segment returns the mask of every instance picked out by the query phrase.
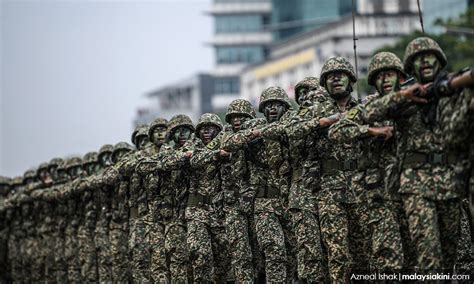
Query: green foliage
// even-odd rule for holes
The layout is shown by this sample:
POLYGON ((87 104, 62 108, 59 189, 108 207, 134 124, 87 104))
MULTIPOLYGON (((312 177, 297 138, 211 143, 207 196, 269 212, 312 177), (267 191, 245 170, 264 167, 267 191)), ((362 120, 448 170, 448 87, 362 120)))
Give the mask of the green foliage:
MULTIPOLYGON (((447 71, 457 71, 468 66, 474 66, 474 40, 474 35, 448 34, 446 33, 438 35, 426 34, 425 35, 437 41, 447 56, 448 62, 447 71)), ((460 27, 474 30, 474 6, 470 6, 467 11, 458 18, 445 21, 438 19, 435 24, 446 27, 460 27)), ((418 31, 403 37, 392 46, 386 46, 376 50, 374 54, 381 51, 389 51, 394 53, 402 59, 407 45, 411 40, 424 35, 420 32, 418 31)))

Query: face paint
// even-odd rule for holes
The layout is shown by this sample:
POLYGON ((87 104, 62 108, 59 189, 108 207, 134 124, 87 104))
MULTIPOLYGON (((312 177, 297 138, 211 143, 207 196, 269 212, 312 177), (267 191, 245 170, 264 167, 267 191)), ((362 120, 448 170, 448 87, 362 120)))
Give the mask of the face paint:
POLYGON ((397 91, 400 89, 400 79, 399 74, 397 71, 393 70, 385 70, 387 71, 382 71, 378 72, 376 78, 375 83, 375 87, 379 93, 379 94, 384 95, 385 95, 392 92, 397 91))
POLYGON ((50 166, 48 169, 49 174, 54 181, 57 180, 57 170, 58 166, 50 166))
POLYGON ((199 130, 199 136, 200 138, 203 142, 206 145, 214 139, 220 131, 218 127, 214 125, 203 125, 199 130))
POLYGON ((146 136, 142 135, 144 136, 140 136, 136 139, 138 140, 137 143, 137 148, 139 149, 143 149, 145 146, 149 141, 148 136, 146 136))
POLYGON ((231 116, 230 121, 231 126, 233 131, 236 132, 240 130, 242 126, 243 123, 248 120, 248 117, 244 115, 235 114, 231 116))
POLYGON ((297 102, 300 106, 306 99, 306 97, 308 93, 308 89, 303 87, 302 87, 297 90, 298 97, 298 101, 297 102))
POLYGON ((103 167, 106 167, 111 165, 112 163, 111 157, 111 153, 109 152, 105 152, 99 156, 99 161, 103 167))
POLYGON ((432 52, 427 52, 425 53, 421 53, 415 56, 413 61, 414 69, 414 75, 420 83, 428 83, 434 81, 441 68, 440 63, 436 55, 432 52))
POLYGON ((328 93, 329 92, 330 96, 337 100, 345 97, 350 94, 350 84, 351 84, 349 76, 346 73, 337 71, 331 73, 327 76, 326 83, 328 93))
POLYGON ((159 127, 155 127, 152 134, 152 139, 154 143, 158 146, 160 146, 164 144, 166 140, 166 134, 167 128, 162 126, 157 126, 159 127))
POLYGON ((99 163, 89 163, 84 166, 84 167, 88 175, 91 175, 97 173, 100 169, 101 167, 99 163))
POLYGON ((173 140, 178 147, 182 147, 191 136, 191 129, 187 128, 189 127, 179 126, 174 132, 173 136, 173 140))
POLYGON ((41 182, 45 183, 49 183, 52 182, 51 176, 50 175, 47 169, 42 169, 39 173, 39 177, 41 181, 41 182))
POLYGON ((66 181, 70 178, 69 177, 67 173, 64 169, 61 169, 57 171, 57 179, 54 180, 62 181, 66 181))
POLYGON ((77 166, 73 167, 68 170, 69 175, 74 179, 77 178, 83 174, 83 171, 81 167, 77 166))
POLYGON ((279 101, 270 101, 264 104, 264 115, 269 123, 273 122, 278 121, 281 117, 286 111, 287 109, 286 105, 283 102, 279 101))

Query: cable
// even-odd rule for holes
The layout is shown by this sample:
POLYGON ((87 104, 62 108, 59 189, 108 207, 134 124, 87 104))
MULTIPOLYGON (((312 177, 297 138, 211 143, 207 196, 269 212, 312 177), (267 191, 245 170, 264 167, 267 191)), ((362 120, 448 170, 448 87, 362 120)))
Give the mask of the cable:
POLYGON ((354 58, 355 68, 356 78, 357 80, 356 81, 357 97, 359 102, 361 102, 360 91, 358 77, 358 66, 357 59, 356 42, 358 39, 356 38, 355 29, 355 9, 354 0, 352 0, 352 11, 353 31, 353 40, 354 58))

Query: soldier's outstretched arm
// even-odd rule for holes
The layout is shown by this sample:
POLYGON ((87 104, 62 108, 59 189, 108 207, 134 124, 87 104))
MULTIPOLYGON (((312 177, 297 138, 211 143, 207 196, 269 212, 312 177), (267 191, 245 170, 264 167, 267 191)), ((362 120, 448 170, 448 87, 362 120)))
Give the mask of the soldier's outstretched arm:
POLYGON ((340 142, 349 143, 355 140, 367 137, 369 136, 368 130, 370 125, 364 123, 361 114, 364 110, 359 106, 353 108, 346 114, 337 122, 331 126, 329 130, 328 137, 332 140, 340 142))

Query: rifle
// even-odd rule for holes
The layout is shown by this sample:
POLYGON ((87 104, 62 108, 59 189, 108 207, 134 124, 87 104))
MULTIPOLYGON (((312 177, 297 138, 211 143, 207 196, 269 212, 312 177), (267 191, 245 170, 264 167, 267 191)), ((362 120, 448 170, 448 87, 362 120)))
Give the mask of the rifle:
POLYGON ((435 80, 434 85, 434 91, 437 96, 451 96, 456 90, 461 89, 467 87, 474 87, 474 73, 472 67, 467 67, 453 74, 443 73, 435 80))

